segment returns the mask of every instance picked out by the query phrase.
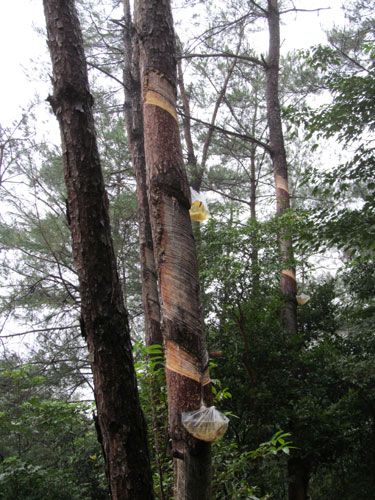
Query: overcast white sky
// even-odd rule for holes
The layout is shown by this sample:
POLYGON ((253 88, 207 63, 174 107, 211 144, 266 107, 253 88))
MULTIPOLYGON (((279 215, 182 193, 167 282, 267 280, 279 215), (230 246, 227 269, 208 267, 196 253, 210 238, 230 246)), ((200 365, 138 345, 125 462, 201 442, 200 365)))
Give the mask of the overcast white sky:
POLYGON ((34 81, 29 84, 23 68, 31 69, 30 59, 38 59, 39 55, 45 52, 46 43, 34 30, 33 25, 42 26, 44 22, 42 0, 0 0, 0 65, 1 69, 0 90, 0 123, 4 125, 9 123, 9 119, 16 119, 19 115, 19 106, 27 106, 38 86, 38 75, 36 70, 30 70, 34 81))
MULTIPOLYGON (((44 28, 44 22, 42 0, 0 0, 0 65, 1 69, 0 90, 0 123, 6 125, 13 119, 17 119, 20 115, 20 107, 26 107, 37 91, 43 99, 47 97, 49 89, 47 84, 40 79, 41 64, 40 59, 46 61, 48 57, 45 41, 41 35, 35 32, 35 27, 44 28), (29 61, 33 60, 34 64, 29 61)), ((329 27, 341 17, 339 8, 343 0, 295 0, 295 5, 302 8, 310 9, 320 7, 331 7, 331 11, 323 11, 319 13, 308 13, 290 14, 283 19, 288 25, 282 27, 282 37, 284 41, 284 49, 297 48, 324 41, 324 35, 320 26, 329 27)))

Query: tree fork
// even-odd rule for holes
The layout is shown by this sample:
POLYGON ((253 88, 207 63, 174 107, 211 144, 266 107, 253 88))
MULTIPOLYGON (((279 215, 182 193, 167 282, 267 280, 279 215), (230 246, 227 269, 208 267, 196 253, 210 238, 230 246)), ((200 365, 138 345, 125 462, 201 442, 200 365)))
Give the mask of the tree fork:
POLYGON ((67 191, 69 216, 71 221, 73 260, 78 275, 81 300, 81 318, 88 346, 93 373, 98 416, 96 421, 100 430, 112 500, 153 500, 152 478, 148 454, 145 424, 139 401, 133 361, 128 320, 117 272, 109 221, 108 206, 97 145, 92 110, 93 100, 89 89, 86 64, 80 27, 73 0, 43 0, 53 70, 53 95, 49 99, 59 123, 62 139, 64 174, 67 191))

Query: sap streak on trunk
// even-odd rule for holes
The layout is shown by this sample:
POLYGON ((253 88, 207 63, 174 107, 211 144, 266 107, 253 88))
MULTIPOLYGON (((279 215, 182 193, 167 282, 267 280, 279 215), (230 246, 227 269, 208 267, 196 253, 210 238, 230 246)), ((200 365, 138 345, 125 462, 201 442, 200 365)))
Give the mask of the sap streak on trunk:
POLYGON ((53 71, 54 94, 49 99, 60 126, 62 141, 65 183, 67 187, 68 208, 71 224, 74 265, 79 278, 83 332, 87 341, 93 373, 98 415, 97 420, 99 435, 104 452, 112 500, 140 500, 153 499, 152 481, 147 446, 145 423, 140 407, 133 363, 127 313, 124 307, 122 293, 118 278, 108 215, 108 202, 105 190, 96 140, 92 111, 92 98, 89 90, 86 65, 80 28, 73 0, 44 0, 44 6, 53 71))
POLYGON ((210 499, 210 445, 191 437, 181 425, 181 412, 199 408, 202 394, 207 404, 212 404, 212 392, 207 370, 208 358, 203 331, 196 252, 189 213, 190 203, 189 187, 183 161, 179 130, 176 113, 176 77, 175 40, 169 0, 137 0, 135 9, 136 25, 140 43, 141 76, 143 97, 144 132, 148 188, 155 257, 158 272, 162 327, 166 352, 166 368, 169 414, 169 428, 175 459, 175 500, 210 499))

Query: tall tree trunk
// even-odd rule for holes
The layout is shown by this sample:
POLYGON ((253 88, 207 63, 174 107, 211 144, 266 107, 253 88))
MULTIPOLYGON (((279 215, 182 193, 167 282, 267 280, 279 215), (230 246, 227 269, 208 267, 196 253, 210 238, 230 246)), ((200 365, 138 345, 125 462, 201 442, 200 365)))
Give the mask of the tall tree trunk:
MULTIPOLYGON (((277 204, 277 214, 281 216, 290 208, 290 199, 288 187, 288 172, 282 127, 278 85, 280 48, 280 24, 278 0, 268 0, 268 6, 267 17, 269 29, 269 55, 266 67, 266 78, 267 112, 269 130, 271 154, 275 179, 277 204)), ((282 267, 280 284, 285 303, 282 313, 282 324, 286 329, 289 337, 297 334, 297 305, 296 296, 297 288, 295 270, 293 264, 293 246, 291 237, 281 229, 279 236, 279 247, 282 267)), ((306 500, 308 484, 309 472, 305 462, 301 457, 296 456, 288 460, 288 475, 289 481, 288 496, 289 500, 306 500)))
POLYGON ((308 462, 304 460, 299 457, 295 457, 288 460, 288 477, 289 481, 288 490, 288 496, 289 500, 308 500, 308 495, 307 493, 309 480, 310 468, 308 462))
MULTIPOLYGON (((144 314, 145 336, 146 347, 157 345, 163 346, 163 341, 160 323, 160 309, 158 293, 157 274, 154 257, 151 225, 146 180, 146 167, 144 145, 142 100, 139 67, 139 49, 137 36, 131 13, 129 0, 124 0, 124 18, 125 22, 124 39, 124 60, 125 116, 127 136, 132 156, 133 167, 135 172, 138 209, 139 243, 142 286, 142 301, 144 314)), ((165 473, 165 460, 163 459, 167 442, 165 420, 160 417, 160 384, 157 378, 151 377, 149 388, 151 406, 155 460, 158 470, 161 500, 165 499, 165 487, 163 480, 165 473)), ((149 359, 160 355, 151 353, 146 353, 149 359)), ((155 365, 155 370, 163 366, 158 361, 155 365)))
POLYGON ((208 356, 206 348, 202 321, 197 260, 189 213, 190 203, 189 187, 183 161, 179 130, 176 113, 176 51, 171 10, 169 0, 137 0, 135 10, 136 27, 140 42, 140 62, 143 99, 144 132, 148 189, 155 258, 158 273, 162 326, 166 355, 166 371, 169 412, 169 429, 175 461, 175 500, 209 499, 211 476, 210 444, 196 439, 187 433, 181 423, 181 412, 199 408, 202 398, 207 405, 212 404, 212 393, 208 370, 208 356))
POLYGON ((160 310, 157 283, 157 274, 155 265, 150 217, 146 181, 146 167, 144 147, 142 97, 139 70, 139 51, 135 28, 131 18, 129 0, 124 0, 124 14, 126 27, 124 34, 125 59, 124 70, 125 102, 125 117, 128 140, 132 156, 133 166, 136 178, 136 185, 138 206, 139 239, 142 282, 142 300, 145 320, 146 346, 158 344, 162 345, 163 341, 160 326, 160 310))
MULTIPOLYGON (((267 113, 269 132, 271 155, 275 179, 277 206, 277 214, 281 215, 290 208, 290 198, 288 188, 288 173, 282 128, 278 86, 279 72, 280 40, 280 28, 278 0, 268 0, 268 10, 267 15, 269 30, 269 54, 266 66, 266 79, 267 113)), ((297 322, 296 281, 295 270, 292 263, 293 259, 293 251, 292 238, 281 230, 279 237, 279 247, 282 267, 280 287, 285 300, 285 306, 281 316, 283 325, 291 336, 297 334, 297 322)))
MULTIPOLYGON (((256 208, 257 196, 257 189, 258 181, 256 171, 256 163, 257 145, 252 144, 250 148, 250 216, 252 221, 256 224, 257 218, 256 208)), ((260 280, 259 257, 259 238, 257 225, 255 227, 255 231, 251 238, 251 245, 252 281, 253 297, 258 297, 260 280)), ((258 94, 256 90, 254 96, 255 100, 254 105, 254 111, 252 120, 251 135, 255 137, 258 119, 258 94)))
POLYGON ((62 141, 65 183, 67 188, 68 210, 71 224, 74 265, 78 275, 81 299, 82 331, 87 341, 93 373, 98 415, 97 426, 104 452, 112 499, 116 500, 133 499, 153 499, 152 479, 148 454, 145 423, 140 407, 134 370, 127 313, 124 306, 121 288, 118 278, 108 215, 108 201, 104 186, 97 145, 92 110, 92 97, 89 90, 86 64, 80 27, 73 0, 44 0, 44 6, 53 71, 53 95, 49 99, 60 126, 62 141))

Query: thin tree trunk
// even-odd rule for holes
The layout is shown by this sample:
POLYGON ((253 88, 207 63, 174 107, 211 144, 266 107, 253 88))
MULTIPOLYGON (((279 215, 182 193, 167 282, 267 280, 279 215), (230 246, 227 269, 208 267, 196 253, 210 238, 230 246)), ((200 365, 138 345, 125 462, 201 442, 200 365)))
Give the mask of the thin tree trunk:
POLYGON ((104 186, 97 145, 92 110, 92 97, 89 90, 86 64, 80 27, 73 0, 44 0, 44 6, 48 36, 48 42, 52 60, 54 93, 49 99, 60 126, 62 141, 65 183, 67 187, 68 209, 71 224, 74 265, 79 279, 81 300, 82 332, 87 341, 93 373, 98 415, 97 426, 104 453, 112 498, 113 500, 138 499, 153 499, 152 479, 148 454, 145 423, 140 407, 133 363, 127 313, 124 307, 122 294, 117 272, 108 213, 108 201, 104 186))
POLYGON ((201 160, 198 166, 191 136, 190 113, 190 108, 184 85, 181 58, 178 62, 178 82, 184 113, 184 117, 183 121, 185 137, 188 153, 188 165, 191 165, 191 186, 198 192, 200 192, 207 161, 209 149, 212 142, 214 131, 214 127, 219 109, 225 97, 226 91, 235 68, 237 64, 237 60, 236 56, 238 55, 242 45, 244 30, 243 23, 240 26, 239 38, 233 60, 229 66, 222 86, 218 94, 213 111, 203 147, 201 160))
POLYGON ((138 206, 139 239, 142 282, 142 300, 145 320, 146 346, 158 344, 162 345, 163 341, 160 326, 160 310, 157 283, 157 274, 155 264, 146 180, 146 168, 144 146, 142 101, 139 68, 139 51, 135 28, 132 22, 130 10, 129 0, 124 0, 124 13, 126 27, 124 33, 125 60, 124 71, 125 101, 125 115, 127 135, 132 156, 133 166, 136 178, 136 185, 138 206))
POLYGON ((135 11, 136 26, 140 42, 140 62, 143 99, 144 133, 148 189, 155 258, 158 273, 162 326, 166 355, 166 371, 169 412, 169 429, 175 461, 175 500, 205 500, 210 498, 211 469, 210 444, 196 439, 187 433, 181 423, 181 412, 199 408, 202 398, 207 405, 212 404, 212 393, 208 370, 208 354, 206 348, 202 321, 197 260, 189 213, 190 203, 189 187, 183 161, 179 130, 176 112, 176 52, 172 18, 169 0, 137 0, 135 11))
MULTIPOLYGON (((288 187, 288 173, 281 118, 278 83, 279 74, 280 28, 278 4, 278 0, 268 0, 268 11, 267 16, 269 28, 269 54, 266 66, 266 79, 267 113, 269 132, 271 155, 275 179, 277 206, 277 214, 281 216, 290 208, 290 199, 288 187)), ((285 300, 285 305, 282 314, 282 323, 292 337, 297 333, 297 325, 296 278, 293 263, 293 250, 292 239, 281 230, 279 237, 279 247, 282 265, 280 287, 285 300)))
MULTIPOLYGON (((154 257, 152 235, 146 181, 146 167, 144 146, 142 101, 139 68, 139 47, 135 28, 132 19, 129 0, 124 0, 124 18, 125 22, 124 39, 124 60, 125 116, 127 136, 132 156, 133 167, 135 172, 138 209, 139 242, 142 286, 142 301, 144 314, 145 336, 146 347, 158 345, 163 346, 163 341, 160 323, 160 309, 158 293, 157 274, 154 257)), ((158 379, 151 377, 149 388, 151 404, 151 411, 153 439, 155 451, 154 457, 158 470, 161 500, 165 500, 165 494, 163 481, 165 464, 163 458, 167 441, 165 420, 160 417, 160 387, 158 379)), ((150 352, 146 354, 149 359, 160 355, 150 352)), ((161 368, 162 364, 158 362, 155 366, 155 370, 161 368)))
MULTIPOLYGON (((268 0, 268 10, 267 15, 269 30, 269 55, 266 67, 266 79, 267 109, 271 154, 275 179, 277 204, 277 214, 281 216, 290 208, 290 199, 288 187, 288 172, 282 127, 278 85, 279 70, 280 32, 280 25, 278 0, 268 0)), ((291 237, 281 230, 279 237, 279 247, 282 265, 280 287, 286 303, 282 312, 282 324, 286 329, 290 337, 297 334, 297 305, 296 296, 297 288, 295 272, 293 264, 293 246, 291 237)), ((288 460, 288 477, 289 481, 288 494, 289 500, 306 500, 309 477, 308 467, 301 457, 296 456, 288 460)))
MULTIPOLYGON (((250 216, 254 224, 257 220, 256 207, 257 198, 256 193, 258 181, 256 174, 256 160, 257 146, 252 143, 250 150, 250 216)), ((255 231, 251 239, 251 246, 252 244, 251 252, 252 274, 252 281, 253 297, 258 297, 260 280, 259 258, 258 249, 259 249, 258 230, 255 225, 255 231)), ((252 136, 255 136, 258 117, 258 96, 255 92, 255 104, 251 132, 252 136)))
MULTIPOLYGON (((203 147, 201 163, 201 169, 200 178, 197 179, 198 185, 196 189, 199 191, 200 189, 208 157, 209 148, 211 144, 214 131, 214 127, 219 109, 224 99, 227 88, 234 70, 237 64, 237 58, 235 57, 228 68, 224 82, 216 100, 210 124, 203 147)), ((243 39, 244 30, 244 26, 242 22, 239 29, 239 38, 235 53, 235 56, 239 54, 241 47, 243 39)))

